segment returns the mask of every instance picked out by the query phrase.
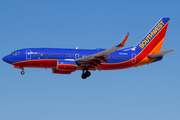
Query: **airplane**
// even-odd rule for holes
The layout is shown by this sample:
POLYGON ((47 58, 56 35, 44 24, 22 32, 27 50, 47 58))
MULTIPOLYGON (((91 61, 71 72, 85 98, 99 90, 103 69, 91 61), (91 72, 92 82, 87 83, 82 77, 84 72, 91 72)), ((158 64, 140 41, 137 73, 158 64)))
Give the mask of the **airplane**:
POLYGON ((79 48, 74 49, 52 48, 29 48, 17 50, 13 52, 9 55, 3 57, 3 62, 4 61, 12 65, 16 68, 22 69, 21 74, 24 75, 24 67, 39 68, 52 68, 52 73, 59 74, 70 74, 77 70, 82 70, 81 78, 85 79, 91 75, 91 70, 115 70, 135 67, 144 65, 162 60, 163 56, 172 51, 174 51, 174 49, 169 50, 161 52, 161 49, 164 39, 169 22, 170 18, 164 18, 166 17, 160 19, 157 23, 148 33, 137 45, 125 49, 117 50, 124 46, 129 35, 129 33, 126 34, 119 44, 109 49, 103 49, 99 48, 95 49, 77 49, 79 48))

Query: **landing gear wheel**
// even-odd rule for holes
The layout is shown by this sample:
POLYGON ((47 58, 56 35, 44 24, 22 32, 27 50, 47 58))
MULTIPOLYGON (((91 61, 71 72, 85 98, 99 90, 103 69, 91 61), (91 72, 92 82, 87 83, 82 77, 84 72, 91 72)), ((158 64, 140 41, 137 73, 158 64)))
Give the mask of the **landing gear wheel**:
POLYGON ((85 73, 87 77, 88 77, 92 74, 88 71, 85 72, 87 73, 85 73))
POLYGON ((81 77, 84 79, 88 78, 87 77, 85 73, 83 73, 81 77))
POLYGON ((85 74, 83 69, 83 72, 81 77, 84 79, 85 79, 91 75, 91 74, 88 70, 87 68, 85 74))
POLYGON ((26 73, 23 71, 21 71, 21 75, 24 75, 26 73))

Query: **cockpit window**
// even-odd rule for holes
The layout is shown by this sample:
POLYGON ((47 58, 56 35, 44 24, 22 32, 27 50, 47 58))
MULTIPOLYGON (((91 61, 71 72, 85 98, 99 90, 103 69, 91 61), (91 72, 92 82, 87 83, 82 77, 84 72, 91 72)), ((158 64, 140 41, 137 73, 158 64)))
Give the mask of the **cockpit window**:
POLYGON ((10 54, 14 55, 18 55, 20 53, 18 52, 13 52, 10 54))

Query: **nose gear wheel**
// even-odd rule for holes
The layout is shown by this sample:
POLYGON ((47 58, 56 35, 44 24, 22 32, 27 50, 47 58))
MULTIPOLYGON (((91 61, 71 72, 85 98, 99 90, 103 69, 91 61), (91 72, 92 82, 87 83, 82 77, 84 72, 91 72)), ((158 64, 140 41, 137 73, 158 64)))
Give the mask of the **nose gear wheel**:
POLYGON ((21 75, 24 75, 25 74, 24 69, 25 68, 22 68, 21 75))
POLYGON ((22 69, 21 74, 22 75, 26 74, 25 73, 22 69))

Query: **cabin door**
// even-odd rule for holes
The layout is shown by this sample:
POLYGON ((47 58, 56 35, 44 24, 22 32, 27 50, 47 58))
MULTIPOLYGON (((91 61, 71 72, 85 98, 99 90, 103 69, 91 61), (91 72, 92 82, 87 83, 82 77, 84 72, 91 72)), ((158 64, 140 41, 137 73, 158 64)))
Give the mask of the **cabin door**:
POLYGON ((26 51, 26 59, 31 59, 31 51, 32 50, 28 49, 26 51))
POLYGON ((136 54, 134 53, 131 54, 132 59, 131 62, 132 64, 136 64, 136 54))

